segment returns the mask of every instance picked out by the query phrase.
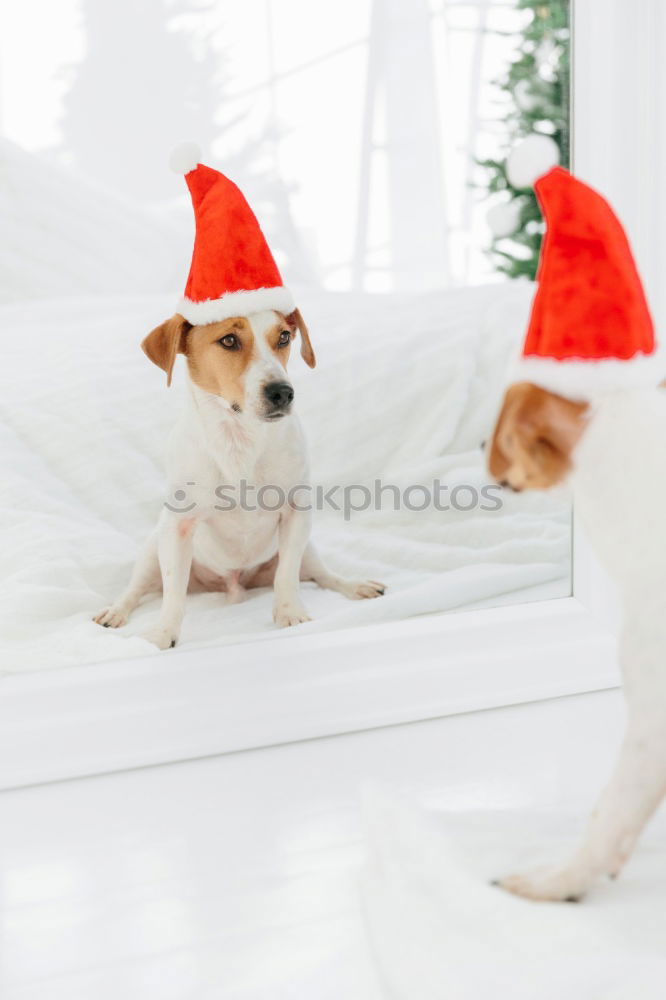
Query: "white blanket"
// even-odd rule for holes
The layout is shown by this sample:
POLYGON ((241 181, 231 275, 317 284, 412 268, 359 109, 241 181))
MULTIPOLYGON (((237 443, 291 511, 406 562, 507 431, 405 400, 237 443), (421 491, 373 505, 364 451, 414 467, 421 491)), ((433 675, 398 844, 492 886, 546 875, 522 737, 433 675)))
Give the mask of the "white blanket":
MULTIPOLYGON (((0 662, 4 671, 37 669, 156 653, 153 647, 138 637, 158 611, 157 599, 146 602, 119 633, 95 626, 91 616, 115 597, 126 580, 139 545, 155 520, 164 491, 162 456, 183 386, 182 371, 170 391, 161 372, 149 364, 137 346, 147 331, 171 313, 176 296, 66 299, 0 305, 3 352, 0 386, 3 451, 0 588, 0 662)), ((502 375, 525 326, 532 288, 517 283, 414 296, 309 293, 298 296, 318 353, 318 368, 310 373, 297 358, 293 365, 298 407, 310 443, 314 481, 326 484, 372 484, 376 478, 401 486, 442 482, 482 487, 487 480, 479 444, 489 434, 502 391, 502 375)), ((513 599, 569 593, 569 509, 561 496, 503 495, 501 511, 395 511, 390 496, 382 509, 359 513, 346 522, 340 513, 315 514, 314 538, 326 559, 343 573, 384 580, 389 588, 385 598, 357 603, 307 585, 303 596, 314 621, 297 628, 301 631, 342 627, 513 599)), ((227 607, 217 594, 190 596, 182 636, 182 647, 280 636, 271 621, 269 592, 261 590, 243 604, 227 607)))
POLYGON ((666 979, 663 908, 666 885, 663 828, 652 827, 641 842, 641 849, 616 884, 602 884, 581 904, 544 904, 518 899, 488 884, 498 876, 564 860, 582 829, 584 817, 514 811, 434 813, 377 788, 366 799, 367 866, 363 879, 363 899, 369 940, 377 968, 391 1000, 657 1000, 663 998, 666 979))

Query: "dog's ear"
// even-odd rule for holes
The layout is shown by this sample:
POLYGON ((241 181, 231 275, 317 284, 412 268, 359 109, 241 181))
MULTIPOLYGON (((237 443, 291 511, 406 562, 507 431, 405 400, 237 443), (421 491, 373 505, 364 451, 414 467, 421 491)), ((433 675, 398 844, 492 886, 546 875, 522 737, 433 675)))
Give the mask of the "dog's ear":
POLYGON ((515 486, 545 489, 561 481, 570 469, 572 452, 584 429, 587 406, 556 395, 530 383, 518 383, 508 388, 491 443, 488 466, 492 475, 500 481, 506 478, 515 486))
POLYGON ((151 331, 144 339, 141 344, 142 349, 149 359, 167 373, 167 386, 171 385, 173 369, 177 353, 186 353, 186 345, 187 335, 192 326, 181 314, 175 315, 151 331))
POLYGON ((587 404, 576 402, 533 386, 533 390, 515 416, 517 425, 527 439, 547 450, 557 453, 568 463, 572 452, 580 437, 584 426, 584 415, 588 408, 587 404))
POLYGON ((296 309, 286 317, 288 322, 299 330, 301 338, 301 355, 310 368, 314 368, 316 364, 315 354, 312 347, 309 335, 308 329, 299 310, 296 309))

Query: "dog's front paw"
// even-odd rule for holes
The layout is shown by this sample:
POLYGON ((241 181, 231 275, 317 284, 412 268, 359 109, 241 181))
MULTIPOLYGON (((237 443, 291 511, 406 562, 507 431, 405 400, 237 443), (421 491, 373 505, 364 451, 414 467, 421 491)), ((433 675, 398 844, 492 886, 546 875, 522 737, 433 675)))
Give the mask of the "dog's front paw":
POLYGON ((178 640, 178 633, 171 627, 158 625, 140 635, 140 637, 157 646, 160 650, 164 650, 175 647, 178 640))
POLYGON ((127 609, 120 605, 113 605, 104 609, 93 618, 94 622, 106 628, 118 628, 123 626, 127 623, 129 616, 127 609))
POLYGON ((385 584, 375 581, 370 580, 366 581, 352 581, 345 582, 343 591, 343 595, 353 600, 372 599, 384 595, 386 588, 385 584))
POLYGON ((276 601, 273 608, 273 620, 278 627, 283 628, 300 624, 312 620, 303 605, 299 602, 282 602, 276 601))
POLYGON ((579 902, 589 889, 593 879, 590 872, 579 866, 572 866, 567 868, 539 870, 528 874, 508 876, 493 883, 513 894, 530 900, 541 901, 579 902))

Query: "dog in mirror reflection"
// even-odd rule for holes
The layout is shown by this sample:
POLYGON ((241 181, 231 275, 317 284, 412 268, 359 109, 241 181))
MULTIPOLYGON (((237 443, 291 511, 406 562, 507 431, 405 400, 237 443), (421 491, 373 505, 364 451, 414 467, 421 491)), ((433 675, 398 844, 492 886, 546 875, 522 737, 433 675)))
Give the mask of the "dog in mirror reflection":
POLYGON ((143 636, 163 650, 175 645, 179 637, 188 590, 226 591, 228 603, 243 600, 249 588, 274 586, 273 618, 278 627, 292 626, 310 620, 299 593, 299 581, 311 581, 353 599, 375 598, 384 593, 384 585, 374 580, 350 580, 331 572, 324 564, 309 539, 312 516, 302 498, 276 508, 273 500, 263 509, 257 504, 228 508, 214 491, 222 485, 234 486, 244 481, 257 489, 280 489, 280 497, 288 497, 292 488, 308 483, 308 463, 303 432, 294 411, 294 390, 286 370, 293 338, 300 332, 302 357, 311 368, 316 362, 307 328, 298 309, 288 315, 269 310, 194 326, 179 313, 152 331, 141 344, 148 358, 165 371, 169 385, 177 354, 186 356, 189 390, 186 406, 174 430, 168 456, 169 482, 188 484, 193 488, 180 490, 182 503, 164 506, 156 526, 137 561, 127 588, 114 603, 100 612, 93 620, 105 627, 120 628, 146 594, 163 591, 160 620, 143 636), (190 509, 189 499, 199 501, 190 509))

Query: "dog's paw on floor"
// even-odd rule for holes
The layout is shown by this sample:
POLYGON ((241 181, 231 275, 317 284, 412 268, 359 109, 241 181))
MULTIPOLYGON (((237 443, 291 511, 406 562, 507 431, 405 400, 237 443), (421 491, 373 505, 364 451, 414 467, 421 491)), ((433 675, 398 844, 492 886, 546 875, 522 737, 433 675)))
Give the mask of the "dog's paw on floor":
POLYGON ((588 890, 592 880, 587 872, 577 866, 558 870, 544 869, 527 874, 512 875, 492 883, 516 896, 535 901, 568 902, 579 902, 588 890))

